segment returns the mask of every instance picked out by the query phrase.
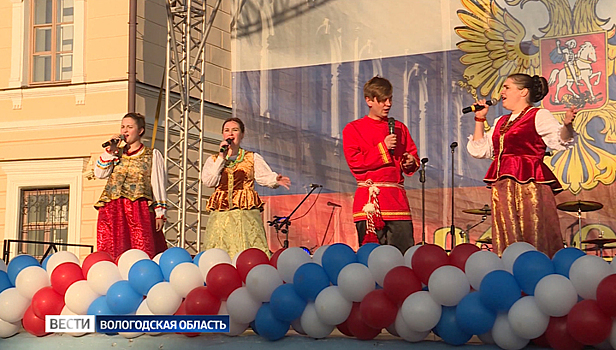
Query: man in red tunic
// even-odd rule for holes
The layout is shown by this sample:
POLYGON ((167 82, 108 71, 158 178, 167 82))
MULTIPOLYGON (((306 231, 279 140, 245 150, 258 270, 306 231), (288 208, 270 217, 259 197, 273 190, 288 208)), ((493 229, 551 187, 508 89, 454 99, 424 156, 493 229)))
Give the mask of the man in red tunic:
POLYGON ((416 146, 410 136, 408 128, 400 122, 395 121, 394 133, 390 133, 388 116, 392 103, 392 85, 387 79, 375 76, 364 85, 364 96, 369 109, 368 115, 347 125, 343 131, 343 147, 346 160, 350 169, 359 184, 354 196, 353 213, 360 244, 374 242, 393 245, 403 253, 414 244, 412 220, 409 204, 404 187, 404 174, 411 176, 418 168, 419 160, 416 146))

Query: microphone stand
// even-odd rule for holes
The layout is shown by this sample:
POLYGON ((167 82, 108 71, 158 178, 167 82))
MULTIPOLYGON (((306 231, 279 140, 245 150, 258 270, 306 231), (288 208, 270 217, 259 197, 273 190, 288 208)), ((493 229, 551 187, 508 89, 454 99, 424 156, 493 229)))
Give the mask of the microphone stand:
POLYGON ((320 246, 323 246, 325 239, 328 233, 328 230, 330 226, 336 207, 332 206, 332 211, 331 211, 327 226, 321 242, 320 246))
POLYGON ((457 142, 452 142, 450 146, 452 156, 451 161, 452 159, 451 168, 451 224, 450 230, 451 238, 451 250, 453 251, 455 244, 455 227, 454 223, 455 207, 454 202, 455 204, 454 193, 454 175, 455 177, 454 168, 454 163, 455 165, 454 159, 455 149, 458 145, 457 142))
POLYGON ((419 171, 420 177, 421 188, 422 208, 422 245, 426 245, 425 219, 425 180, 426 182, 425 173, 425 168, 427 161, 428 163, 428 158, 422 158, 421 161, 421 167, 419 171))
POLYGON ((314 191, 317 188, 322 186, 312 186, 312 188, 310 191, 288 216, 284 217, 274 216, 274 220, 271 220, 267 222, 269 226, 273 226, 275 228, 277 235, 281 232, 285 235, 285 239, 283 244, 283 248, 289 248, 288 233, 288 229, 291 224, 291 218, 293 214, 297 211, 306 200, 314 191))

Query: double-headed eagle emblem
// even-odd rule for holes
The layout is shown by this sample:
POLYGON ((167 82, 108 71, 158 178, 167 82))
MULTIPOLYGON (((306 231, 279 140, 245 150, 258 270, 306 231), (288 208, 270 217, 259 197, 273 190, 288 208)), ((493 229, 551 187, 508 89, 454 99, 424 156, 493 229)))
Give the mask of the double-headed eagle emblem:
POLYGON ((548 109, 559 119, 564 118, 564 111, 572 105, 582 109, 575 120, 574 128, 579 134, 577 144, 572 148, 549 157, 544 160, 551 167, 565 188, 574 194, 595 188, 599 183, 607 185, 612 184, 616 178, 616 101, 609 99, 608 79, 614 74, 616 62, 616 27, 605 28, 609 21, 596 16, 596 7, 599 0, 577 0, 572 8, 568 0, 503 0, 508 6, 518 6, 524 11, 524 4, 535 1, 544 4, 549 16, 547 24, 538 30, 544 35, 525 41, 526 31, 522 23, 494 0, 460 0, 465 9, 457 10, 458 17, 464 25, 454 30, 462 40, 456 46, 465 53, 460 60, 465 66, 463 81, 458 83, 475 97, 482 96, 499 100, 502 85, 509 74, 520 73, 545 76, 550 86, 550 91, 543 101, 543 107, 548 109))

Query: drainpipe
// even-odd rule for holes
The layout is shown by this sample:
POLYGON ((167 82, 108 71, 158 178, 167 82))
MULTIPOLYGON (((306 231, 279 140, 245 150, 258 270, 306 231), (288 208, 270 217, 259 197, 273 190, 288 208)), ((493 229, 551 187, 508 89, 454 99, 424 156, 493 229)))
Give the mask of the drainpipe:
POLYGON ((137 21, 137 0, 130 0, 129 9, 129 37, 128 80, 128 112, 135 112, 136 88, 136 43, 137 21))

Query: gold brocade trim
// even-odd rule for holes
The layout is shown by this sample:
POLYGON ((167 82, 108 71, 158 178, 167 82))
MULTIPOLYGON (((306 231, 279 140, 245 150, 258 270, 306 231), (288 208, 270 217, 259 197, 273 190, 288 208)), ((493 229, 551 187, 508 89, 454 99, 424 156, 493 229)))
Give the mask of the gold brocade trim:
MULTIPOLYGON (((498 178, 494 179, 484 179, 484 182, 490 182, 487 187, 491 188, 490 184, 492 183, 500 180, 506 178, 512 179, 520 184, 527 184, 533 182, 539 184, 549 184, 554 183, 557 181, 555 180, 542 181, 538 181, 533 177, 532 177, 525 181, 519 179, 512 175, 503 175, 498 178)), ((563 191, 562 186, 561 188, 553 189, 553 191, 563 191)))
POLYGON ((386 164, 390 163, 388 156, 387 151, 384 146, 383 143, 379 143, 378 146, 384 164, 386 164))

